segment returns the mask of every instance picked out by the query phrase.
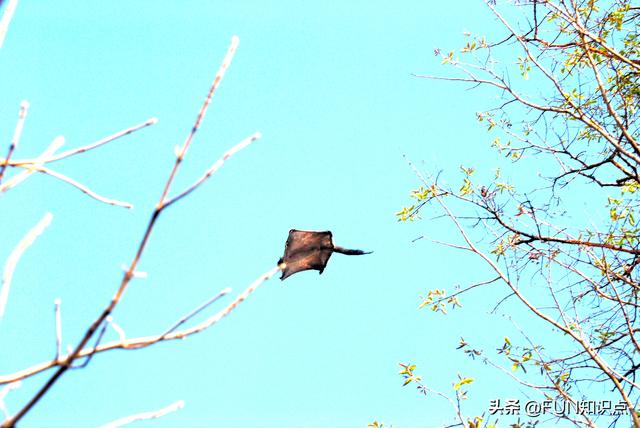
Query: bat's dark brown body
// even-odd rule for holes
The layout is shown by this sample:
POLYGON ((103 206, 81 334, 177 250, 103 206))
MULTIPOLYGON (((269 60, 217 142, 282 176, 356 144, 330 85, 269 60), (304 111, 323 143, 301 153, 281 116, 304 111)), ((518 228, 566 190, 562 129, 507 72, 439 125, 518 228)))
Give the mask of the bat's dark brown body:
POLYGON ((306 270, 318 270, 321 275, 332 253, 335 252, 348 255, 356 255, 369 254, 369 252, 347 249, 334 245, 332 241, 332 233, 329 231, 306 231, 291 229, 285 247, 285 253, 278 263, 282 268, 282 274, 280 279, 283 280, 295 273, 306 270))

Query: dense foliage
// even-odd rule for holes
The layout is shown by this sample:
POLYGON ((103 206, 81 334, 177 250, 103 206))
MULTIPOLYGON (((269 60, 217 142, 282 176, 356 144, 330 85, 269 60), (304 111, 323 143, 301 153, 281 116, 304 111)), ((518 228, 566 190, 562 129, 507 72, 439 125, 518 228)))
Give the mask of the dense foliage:
MULTIPOLYGON (((629 419, 639 428, 638 405, 640 386, 635 374, 640 367, 639 306, 640 224, 640 114, 640 8, 628 0, 610 1, 582 0, 487 2, 488 7, 506 31, 505 38, 494 42, 469 34, 463 48, 445 53, 436 51, 451 70, 446 76, 419 76, 494 88, 501 104, 477 113, 477 119, 491 132, 490 145, 528 174, 534 168, 541 172, 520 187, 497 169, 492 180, 483 179, 475 171, 491 167, 486 165, 463 166, 460 185, 444 184, 452 175, 416 172, 422 184, 411 192, 413 203, 396 213, 400 221, 415 221, 428 212, 430 217, 441 214, 456 227, 462 243, 450 244, 477 255, 491 270, 494 276, 453 292, 442 289, 428 290, 421 305, 442 313, 482 287, 495 294, 496 303, 506 301, 548 325, 548 330, 532 332, 523 327, 520 338, 504 338, 504 343, 496 344, 497 354, 491 354, 462 339, 459 350, 489 362, 555 405, 579 406, 581 400, 605 393, 613 401, 623 403, 624 412, 605 412, 606 417, 593 412, 569 412, 554 416, 579 426, 596 426, 599 420, 627 427, 629 419)), ((456 411, 457 425, 473 427, 493 423, 490 415, 464 416, 459 404, 466 388, 458 383, 451 401, 456 411)), ((412 380, 414 365, 403 366, 403 377, 412 380)))

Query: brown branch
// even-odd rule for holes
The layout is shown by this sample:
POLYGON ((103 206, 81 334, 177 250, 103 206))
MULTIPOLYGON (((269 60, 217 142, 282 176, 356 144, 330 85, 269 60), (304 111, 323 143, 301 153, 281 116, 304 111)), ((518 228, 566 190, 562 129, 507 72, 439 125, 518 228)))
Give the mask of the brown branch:
POLYGON ((552 242, 564 244, 607 249, 636 255, 640 254, 640 250, 638 249, 627 248, 610 244, 566 238, 560 238, 549 236, 534 235, 508 225, 496 212, 488 207, 483 207, 486 211, 490 213, 497 222, 503 227, 513 233, 526 237, 528 239, 520 239, 516 244, 526 244, 537 241, 542 242, 552 242))
POLYGON ((51 143, 42 154, 32 161, 32 163, 29 167, 25 167, 25 170, 13 176, 3 184, 0 185, 0 193, 3 193, 19 184, 25 180, 35 172, 34 166, 40 166, 45 160, 47 158, 55 153, 64 143, 64 137, 58 135, 51 143))
POLYGON ((186 189, 179 194, 172 198, 168 199, 164 205, 165 208, 169 206, 183 198, 200 186, 216 172, 224 163, 228 159, 233 155, 261 137, 261 133, 257 132, 242 141, 230 149, 207 170, 199 179, 186 189))
POLYGON ((182 325, 188 321, 221 298, 227 294, 231 292, 231 288, 226 288, 221 290, 218 294, 201 305, 188 314, 184 316, 179 320, 171 327, 167 331, 161 335, 158 341, 162 340, 177 329, 182 325))
POLYGON ((565 13, 562 9, 550 1, 546 1, 545 4, 552 8, 561 15, 563 19, 571 25, 579 34, 587 37, 594 41, 598 45, 602 47, 608 54, 606 56, 616 59, 632 67, 638 71, 640 71, 640 64, 638 61, 628 58, 612 47, 607 44, 601 37, 596 35, 591 32, 579 22, 578 14, 565 13))
POLYGON ((166 198, 178 168, 187 152, 194 137, 197 132, 215 92, 218 86, 229 66, 239 43, 239 38, 234 36, 229 47, 226 55, 216 75, 205 100, 199 112, 195 123, 187 137, 182 147, 179 147, 177 151, 177 158, 168 180, 161 196, 160 201, 164 202, 166 198))
MULTIPOLYGON (((9 165, 10 159, 19 142, 22 132, 25 120, 28 112, 29 104, 27 101, 23 101, 20 106, 19 116, 14 133, 12 140, 8 149, 8 152, 4 160, 0 166, 0 182, 1 182, 5 172, 7 165, 9 165)), ((0 46, 1 44, 1 38, 0 40, 0 46)))
POLYGON ((112 199, 101 196, 94 192, 92 190, 78 182, 64 175, 45 167, 39 166, 41 167, 35 167, 36 171, 46 174, 58 179, 71 185, 75 187, 92 198, 104 203, 111 205, 123 207, 129 209, 133 208, 133 205, 127 202, 112 199))
MULTIPOLYGON (((20 173, 14 176, 3 184, 0 185, 0 193, 3 193, 19 184, 35 172, 39 172, 44 174, 49 175, 73 186, 89 196, 99 201, 110 205, 121 206, 127 208, 133 208, 132 204, 104 197, 96 193, 87 187, 76 181, 64 175, 43 166, 42 164, 49 161, 57 149, 62 146, 64 142, 64 138, 60 136, 55 138, 48 148, 37 158, 29 161, 20 161, 19 165, 26 169, 20 173)), ((75 149, 64 153, 76 152, 75 149)))
MULTIPOLYGON (((551 106, 540 106, 521 97, 505 82, 489 70, 484 70, 488 73, 501 80, 505 87, 504 89, 521 103, 527 106, 540 111, 552 111, 569 115, 571 117, 582 122, 589 127, 600 134, 622 154, 637 163, 640 163, 640 156, 630 152, 617 143, 617 139, 613 136, 600 124, 587 115, 564 91, 559 81, 547 70, 542 65, 532 53, 523 37, 517 33, 507 21, 491 4, 487 4, 488 6, 495 15, 517 40, 527 57, 544 75, 554 86, 563 99, 574 111, 551 106), (542 110, 540 107, 546 107, 542 110)), ((552 2, 544 2, 549 5, 552 2)))
MULTIPOLYGON (((119 327, 115 330, 119 331, 119 340, 109 342, 93 347, 87 347, 78 352, 76 359, 87 357, 103 352, 117 349, 126 350, 132 350, 144 348, 160 342, 182 339, 201 332, 209 328, 231 313, 234 309, 261 285, 265 281, 269 279, 279 272, 281 268, 277 266, 261 275, 252 283, 231 303, 217 313, 194 326, 186 329, 175 331, 176 328, 188 321, 231 289, 224 289, 215 297, 180 319, 164 333, 150 336, 126 339, 124 333, 119 327)), ((63 356, 58 360, 47 361, 8 375, 0 376, 0 384, 7 384, 33 376, 52 368, 64 366, 71 354, 63 356)))
MULTIPOLYGON (((570 337, 586 351, 590 358, 609 379, 612 383, 630 410, 631 416, 635 426, 640 426, 640 421, 634 410, 634 405, 618 378, 617 374, 606 362, 591 345, 591 344, 571 329, 570 326, 564 325, 556 321, 531 303, 524 295, 520 289, 513 284, 509 278, 492 259, 477 248, 454 214, 450 210, 440 197, 436 197, 435 199, 450 219, 468 246, 500 276, 503 281, 511 290, 521 303, 530 311, 539 318, 563 332, 570 337)), ((418 176, 427 185, 420 173, 418 176)))
POLYGON ((35 172, 38 172, 52 176, 77 188, 89 196, 101 202, 117 206, 122 206, 126 208, 134 207, 129 203, 111 199, 98 195, 87 187, 70 178, 43 166, 43 164, 56 161, 92 150, 122 137, 149 126, 157 123, 157 118, 152 118, 142 123, 118 132, 94 143, 65 151, 56 155, 54 154, 57 149, 63 145, 64 137, 57 137, 45 151, 41 155, 34 159, 30 159, 10 161, 8 156, 5 165, 24 168, 24 171, 16 175, 0 186, 0 194, 19 184, 35 172))
POLYGON ((34 164, 41 164, 53 162, 92 150, 142 129, 155 124, 158 122, 158 118, 151 118, 146 121, 123 130, 95 142, 90 144, 65 151, 56 155, 51 153, 47 156, 42 155, 35 159, 19 159, 8 162, 8 166, 19 167, 23 167, 27 168, 34 164))
POLYGON ((620 129, 624 136, 634 149, 636 153, 640 153, 640 147, 625 125, 623 123, 621 119, 611 104, 602 80, 590 48, 585 41, 584 46, 586 56, 596 79, 597 85, 601 95, 603 103, 604 103, 610 115, 614 120, 618 129, 620 129))
MULTIPOLYGON (((90 144, 66 151, 54 156, 52 156, 45 160, 45 163, 53 162, 65 158, 86 152, 94 149, 118 139, 155 124, 158 122, 158 118, 151 118, 146 121, 111 135, 91 144, 90 144)), ((21 161, 25 164, 29 161, 21 161)))
POLYGON ((128 269, 125 273, 115 294, 107 306, 91 325, 78 344, 65 361, 29 401, 26 405, 11 418, 5 421, 0 427, 5 428, 11 428, 30 411, 58 380, 72 365, 88 342, 94 335, 100 326, 118 305, 132 278, 154 228, 155 223, 165 207, 166 197, 170 189, 177 171, 203 118, 214 93, 226 71, 232 59, 239 42, 238 38, 234 36, 223 62, 216 75, 194 125, 178 155, 160 198, 151 216, 135 255, 128 269))
MULTIPOLYGON (((459 295, 464 294, 473 289, 479 287, 491 284, 501 280, 501 277, 498 276, 490 280, 483 281, 481 282, 475 283, 469 286, 447 295, 444 297, 436 299, 429 303, 429 305, 436 305, 440 303, 445 302, 459 295)), ((467 250, 472 251, 471 249, 465 248, 463 249, 467 250)))

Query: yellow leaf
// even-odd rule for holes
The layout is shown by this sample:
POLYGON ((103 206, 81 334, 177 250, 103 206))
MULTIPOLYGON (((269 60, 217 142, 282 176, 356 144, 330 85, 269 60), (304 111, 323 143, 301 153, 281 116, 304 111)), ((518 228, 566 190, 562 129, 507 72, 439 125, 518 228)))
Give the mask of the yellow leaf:
POLYGON ((454 390, 459 390, 463 385, 467 384, 471 384, 474 380, 473 378, 466 378, 462 379, 454 385, 454 390))

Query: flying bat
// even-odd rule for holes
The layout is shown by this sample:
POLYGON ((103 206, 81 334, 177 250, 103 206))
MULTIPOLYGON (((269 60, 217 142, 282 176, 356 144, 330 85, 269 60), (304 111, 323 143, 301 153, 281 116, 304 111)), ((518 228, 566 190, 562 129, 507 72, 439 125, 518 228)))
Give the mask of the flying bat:
POLYGON ((278 265, 282 270, 281 281, 296 273, 307 270, 318 270, 321 275, 332 253, 335 252, 348 255, 358 255, 369 254, 372 252, 365 252, 361 250, 346 249, 342 247, 334 245, 332 241, 332 233, 329 231, 307 231, 291 229, 285 246, 285 251, 283 257, 278 261, 278 265))

